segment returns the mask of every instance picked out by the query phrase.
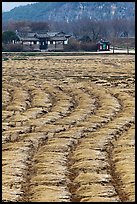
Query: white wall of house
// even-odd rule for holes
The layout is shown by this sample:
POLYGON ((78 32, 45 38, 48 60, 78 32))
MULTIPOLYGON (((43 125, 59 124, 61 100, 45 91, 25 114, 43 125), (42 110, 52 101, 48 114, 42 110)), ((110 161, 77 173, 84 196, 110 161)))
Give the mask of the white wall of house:
POLYGON ((64 41, 64 44, 68 44, 68 39, 64 41))
POLYGON ((27 41, 25 41, 27 42, 23 41, 24 46, 25 45, 29 45, 31 43, 27 41))

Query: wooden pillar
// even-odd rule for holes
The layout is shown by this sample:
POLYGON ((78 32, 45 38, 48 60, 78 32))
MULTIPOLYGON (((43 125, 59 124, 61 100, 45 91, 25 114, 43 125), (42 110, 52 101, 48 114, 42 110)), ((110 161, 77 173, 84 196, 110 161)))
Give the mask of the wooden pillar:
POLYGON ((56 48, 56 39, 55 41, 55 50, 56 48))
POLYGON ((113 47, 113 55, 114 53, 114 45, 113 47))
POLYGON ((127 54, 129 54, 129 48, 127 46, 127 54))

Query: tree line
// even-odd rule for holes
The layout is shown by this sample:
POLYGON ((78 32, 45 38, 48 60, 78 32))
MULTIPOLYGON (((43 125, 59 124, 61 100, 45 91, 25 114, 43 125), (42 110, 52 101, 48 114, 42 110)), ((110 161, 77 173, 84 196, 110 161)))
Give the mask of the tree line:
MULTIPOLYGON (((54 21, 41 21, 37 22, 31 21, 13 21, 3 22, 2 24, 2 28, 3 32, 8 31, 15 32, 16 30, 20 32, 27 32, 48 31, 63 31, 68 34, 70 34, 75 38, 70 42, 73 44, 72 47, 79 47, 79 41, 83 40, 86 44, 88 46, 95 43, 102 38, 102 39, 106 39, 110 41, 111 42, 113 42, 121 37, 134 37, 135 35, 135 20, 134 18, 126 19, 117 19, 119 18, 104 20, 93 20, 85 17, 85 18, 80 19, 69 22, 63 21, 58 22, 54 21)), ((2 41, 5 42, 5 36, 2 36, 2 41)))

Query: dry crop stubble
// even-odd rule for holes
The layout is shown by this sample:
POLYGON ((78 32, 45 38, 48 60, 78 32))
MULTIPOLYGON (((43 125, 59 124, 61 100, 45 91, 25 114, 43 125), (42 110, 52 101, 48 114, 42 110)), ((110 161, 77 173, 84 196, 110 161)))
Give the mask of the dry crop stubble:
POLYGON ((135 108, 135 60, 134 55, 119 55, 63 56, 46 56, 41 53, 40 56, 25 56, 25 60, 14 60, 14 53, 8 61, 3 61, 2 106, 2 126, 3 130, 2 141, 2 197, 3 201, 13 201, 38 202, 42 201, 55 202, 69 201, 86 202, 110 202, 135 201, 135 139, 135 120, 134 114, 135 108))

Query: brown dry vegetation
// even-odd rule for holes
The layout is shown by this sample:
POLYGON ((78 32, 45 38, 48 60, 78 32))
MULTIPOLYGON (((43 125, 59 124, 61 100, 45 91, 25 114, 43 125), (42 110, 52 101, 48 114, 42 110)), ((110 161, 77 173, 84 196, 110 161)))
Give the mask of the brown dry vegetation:
POLYGON ((46 202, 70 202, 74 201, 79 202, 114 202, 135 201, 135 119, 134 115, 135 103, 135 62, 134 55, 107 55, 75 56, 46 56, 42 55, 37 56, 25 57, 24 60, 14 60, 16 56, 9 56, 9 61, 3 61, 2 94, 2 127, 3 131, 2 140, 2 197, 3 201, 46 202))

